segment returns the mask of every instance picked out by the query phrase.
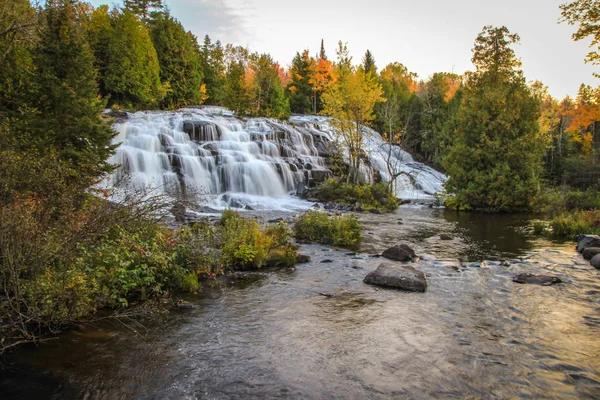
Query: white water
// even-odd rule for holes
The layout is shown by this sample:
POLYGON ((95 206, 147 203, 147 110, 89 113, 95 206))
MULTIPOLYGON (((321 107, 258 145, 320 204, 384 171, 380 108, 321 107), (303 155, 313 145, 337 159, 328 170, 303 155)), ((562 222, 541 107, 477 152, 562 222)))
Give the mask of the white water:
MULTIPOLYGON (((438 171, 422 163, 414 161, 413 156, 396 145, 390 147, 382 138, 379 133, 369 128, 364 128, 363 144, 372 168, 379 173, 382 179, 388 183, 391 178, 390 172, 397 176, 393 185, 396 196, 404 200, 432 200, 435 194, 443 191, 443 186, 446 180, 446 176, 438 171), (387 161, 389 157, 389 168, 387 161)), ((320 132, 327 134, 328 138, 333 141, 335 137, 326 116, 292 116, 289 122, 308 125, 320 132)), ((368 168, 363 166, 365 175, 370 176, 373 172, 368 168)))
MULTIPOLYGON (((292 196, 299 183, 309 184, 312 179, 321 179, 329 173, 324 159, 327 143, 334 139, 325 117, 295 116, 290 119, 289 124, 266 118, 235 118, 229 110, 213 107, 209 108, 193 108, 170 112, 138 112, 129 114, 129 118, 113 126, 118 133, 113 141, 120 144, 110 162, 123 166, 109 179, 112 186, 127 174, 132 185, 139 189, 154 188, 167 193, 181 194, 188 192, 200 193, 204 204, 216 209, 229 207, 262 210, 299 210, 309 208, 312 204, 292 196)), ((442 188, 444 175, 420 163, 415 163, 410 155, 399 148, 393 147, 393 165, 413 177, 412 182, 405 175, 397 179, 396 195, 404 199, 427 199, 442 188)), ((365 138, 365 145, 371 155, 371 164, 385 179, 389 179, 383 151, 386 145, 377 132, 369 131, 365 138)))

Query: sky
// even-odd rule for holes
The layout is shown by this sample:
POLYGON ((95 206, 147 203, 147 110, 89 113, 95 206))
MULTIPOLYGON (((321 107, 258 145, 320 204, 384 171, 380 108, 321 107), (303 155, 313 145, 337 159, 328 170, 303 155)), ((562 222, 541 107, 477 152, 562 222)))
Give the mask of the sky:
MULTIPOLYGON (((506 26, 511 32, 520 34, 521 42, 514 50, 521 59, 526 80, 539 80, 549 87, 549 93, 558 98, 568 95, 575 96, 581 83, 600 86, 600 79, 592 77, 593 72, 600 72, 600 67, 583 63, 591 40, 575 42, 570 38, 576 28, 565 23, 559 24, 560 14, 559 5, 568 0, 353 0, 163 0, 177 19, 201 41, 207 33, 212 39, 243 46, 255 51, 268 53, 284 67, 288 67, 296 52, 308 48, 313 56, 318 52, 323 38, 328 58, 334 59, 338 41, 347 42, 354 63, 360 63, 367 48, 372 52, 379 70, 392 62, 400 62, 422 79, 426 79, 435 72, 450 72, 461 73, 474 69, 471 60, 474 41, 485 25, 506 26)), ((94 5, 112 3, 105 0, 91 0, 94 5)))

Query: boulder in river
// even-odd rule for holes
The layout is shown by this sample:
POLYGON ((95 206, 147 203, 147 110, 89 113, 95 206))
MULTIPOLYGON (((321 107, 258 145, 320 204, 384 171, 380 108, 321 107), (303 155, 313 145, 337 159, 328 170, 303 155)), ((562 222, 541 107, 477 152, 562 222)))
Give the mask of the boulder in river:
POLYGON ((310 256, 301 254, 299 254, 296 259, 296 263, 307 263, 311 261, 310 256))
POLYGON ((588 247, 584 249, 582 253, 584 259, 589 260, 591 260, 595 255, 600 254, 600 247, 588 247))
POLYGON ((578 239, 577 250, 577 251, 581 253, 585 249, 589 247, 600 247, 600 236, 596 235, 579 235, 578 239))
POLYGON ((521 273, 516 276, 513 280, 513 282, 525 284, 535 284, 545 286, 549 286, 553 284, 560 283, 563 281, 557 277, 548 275, 536 275, 529 273, 521 273))
POLYGON ((368 284, 381 286, 416 292, 425 292, 427 288, 427 281, 424 273, 408 265, 394 265, 383 263, 382 262, 375 271, 370 272, 364 279, 363 282, 368 284))
POLYGON ((382 253, 382 256, 391 260, 400 261, 404 262, 413 260, 417 256, 412 248, 405 244, 400 244, 387 249, 382 253))
POLYGON ((592 266, 597 269, 600 269, 600 254, 593 256, 592 259, 590 261, 592 266))

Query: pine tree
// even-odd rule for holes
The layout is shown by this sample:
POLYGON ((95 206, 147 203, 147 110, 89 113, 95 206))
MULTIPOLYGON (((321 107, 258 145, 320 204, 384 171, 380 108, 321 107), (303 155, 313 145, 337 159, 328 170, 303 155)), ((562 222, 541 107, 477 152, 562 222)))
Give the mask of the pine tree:
POLYGON ((229 65, 226 75, 224 106, 234 111, 238 115, 245 115, 249 113, 250 103, 249 92, 246 84, 245 77, 246 68, 243 62, 234 60, 229 65))
POLYGON ((56 149, 61 159, 69 161, 78 169, 77 178, 85 186, 90 184, 91 180, 111 168, 105 163, 115 147, 109 144, 114 132, 102 121, 100 114, 106 103, 99 98, 94 58, 87 41, 86 33, 80 23, 82 19, 77 1, 69 0, 48 0, 43 11, 45 26, 41 33, 40 43, 35 56, 37 87, 35 106, 38 112, 31 120, 27 122, 27 126, 41 146, 56 149))
POLYGON ((226 67, 224 50, 221 43, 218 39, 213 45, 209 36, 206 34, 201 50, 201 65, 204 75, 204 82, 206 86, 206 92, 208 97, 206 103, 212 105, 222 105, 224 100, 225 78, 226 67))
POLYGON ((458 112, 454 143, 444 161, 449 177, 446 188, 456 195, 457 207, 506 211, 520 211, 530 209, 539 192, 540 163, 543 153, 543 143, 540 138, 538 121, 539 111, 538 104, 526 84, 520 67, 520 63, 510 46, 519 42, 518 35, 511 34, 506 27, 486 26, 476 39, 472 61, 476 67, 476 71, 468 75, 461 107, 458 112))
POLYGON ((147 20, 150 15, 150 10, 159 11, 163 10, 164 6, 162 3, 162 0, 124 0, 124 7, 139 17, 143 20, 147 20))
POLYGON ((26 106, 31 93, 33 78, 32 51, 38 39, 37 32, 37 18, 36 13, 27 0, 4 0, 0 6, 0 117, 21 113, 26 106))
POLYGON ((175 109, 187 105, 200 105, 203 101, 202 85, 203 75, 201 68, 199 47, 195 37, 184 29, 180 22, 167 13, 153 13, 153 18, 150 22, 152 40, 157 53, 160 69, 160 78, 162 82, 168 84, 169 89, 161 103, 161 108, 175 109))
POLYGON ((319 57, 320 59, 327 60, 326 51, 325 53, 324 42, 322 38, 321 43, 319 57))
POLYGON ((310 112, 312 108, 312 102, 313 89, 310 80, 315 68, 315 64, 309 55, 308 50, 304 50, 302 54, 297 52, 292 62, 289 72, 291 80, 287 86, 286 91, 289 100, 291 112, 301 114, 306 114, 310 112))
POLYGON ((368 74, 375 76, 377 72, 377 68, 375 64, 375 61, 373 57, 371 52, 367 49, 364 57, 362 61, 364 71, 368 74))
POLYGON ((114 30, 108 45, 108 63, 104 80, 106 89, 111 97, 111 102, 116 102, 125 107, 154 107, 163 99, 165 93, 160 81, 160 69, 156 52, 146 26, 129 9, 124 9, 121 13, 116 15, 113 22, 114 30))

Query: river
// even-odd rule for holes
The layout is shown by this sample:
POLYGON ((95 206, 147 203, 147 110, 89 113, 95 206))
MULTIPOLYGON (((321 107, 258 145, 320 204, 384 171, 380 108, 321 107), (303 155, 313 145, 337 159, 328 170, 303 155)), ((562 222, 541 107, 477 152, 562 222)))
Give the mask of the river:
POLYGON ((600 271, 594 269, 575 252, 573 243, 556 243, 531 236, 527 216, 494 215, 450 212, 438 209, 402 205, 394 215, 361 214, 364 239, 359 254, 319 245, 301 245, 301 251, 313 260, 290 270, 268 271, 244 281, 208 284, 199 295, 186 298, 196 306, 193 310, 171 312, 159 320, 146 321, 134 332, 112 321, 63 334, 57 340, 19 349, 18 360, 8 358, 0 375, 0 398, 5 399, 338 399, 419 399, 600 398, 600 271), (426 293, 410 293, 373 287, 362 283, 364 277, 384 260, 371 256, 396 243, 409 243, 422 258, 416 267, 426 273, 429 285, 426 293), (514 284, 511 279, 519 272, 545 273, 560 277, 564 283, 548 287, 514 284), (440 233, 450 234, 453 240, 440 240, 440 233))

